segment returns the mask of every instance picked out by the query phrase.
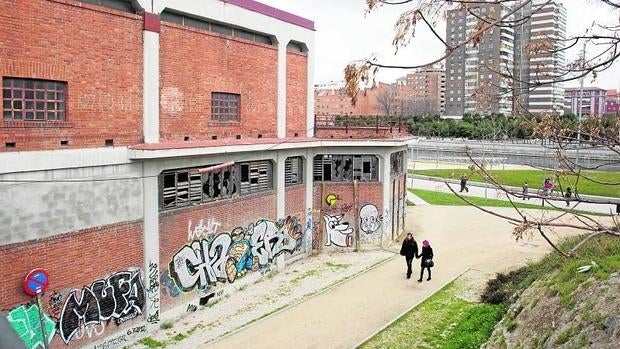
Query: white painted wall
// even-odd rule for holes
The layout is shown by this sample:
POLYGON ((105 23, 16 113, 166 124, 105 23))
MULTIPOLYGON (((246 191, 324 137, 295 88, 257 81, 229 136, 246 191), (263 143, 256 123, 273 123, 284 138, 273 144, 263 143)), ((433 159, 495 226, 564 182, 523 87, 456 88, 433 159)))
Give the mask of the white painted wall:
POLYGON ((159 33, 147 31, 143 31, 144 38, 143 47, 143 121, 144 143, 159 143, 159 104, 160 98, 159 83, 160 79, 159 50, 159 33))

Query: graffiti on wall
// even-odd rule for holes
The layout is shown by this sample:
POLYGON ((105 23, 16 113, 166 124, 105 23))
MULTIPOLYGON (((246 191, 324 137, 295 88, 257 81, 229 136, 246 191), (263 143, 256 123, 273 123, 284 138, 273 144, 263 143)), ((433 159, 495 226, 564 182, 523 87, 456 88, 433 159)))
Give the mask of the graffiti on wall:
MULTIPOLYGON (((41 331, 41 324, 38 305, 34 304, 32 305, 20 305, 9 312, 7 319, 12 327, 21 339, 27 349, 36 349, 45 347, 43 337, 41 331)), ((47 341, 49 344, 54 336, 56 324, 52 321, 48 315, 44 314, 44 325, 47 341)))
POLYGON ((381 231, 382 223, 382 217, 379 212, 376 206, 372 204, 366 204, 361 207, 359 212, 360 226, 360 230, 364 233, 368 235, 374 234, 381 231))
POLYGON ((192 222, 193 221, 189 220, 188 225, 187 239, 190 241, 208 237, 216 234, 218 229, 221 225, 220 222, 212 218, 207 220, 201 219, 200 220, 197 225, 192 228, 192 222))
POLYGON ((99 325, 103 326, 111 320, 119 325, 142 314, 144 309, 145 301, 145 292, 142 284, 140 270, 116 272, 105 279, 94 281, 90 286, 86 286, 79 290, 72 290, 66 297, 57 326, 62 340, 67 344, 73 339, 81 338, 90 326, 99 325))
POLYGON ((159 272, 159 268, 157 263, 151 261, 149 262, 148 279, 149 281, 147 291, 147 295, 149 299, 149 306, 147 318, 147 322, 151 323, 155 323, 159 322, 159 311, 160 295, 159 272))
POLYGON ((174 282, 170 277, 169 272, 165 269, 164 268, 161 274, 160 280, 162 288, 161 290, 162 294, 167 295, 173 298, 175 298, 179 296, 181 292, 174 282))
POLYGON ((178 288, 185 292, 191 291, 195 288, 204 289, 209 286, 213 286, 218 282, 225 282, 232 283, 249 271, 255 271, 268 265, 275 258, 284 252, 292 253, 300 246, 303 229, 297 218, 291 216, 277 222, 262 219, 246 228, 237 228, 229 233, 223 233, 199 240, 194 241, 182 247, 178 252, 173 255, 169 265, 169 272, 172 279, 178 288))
POLYGON ((352 236, 353 228, 349 227, 349 223, 343 221, 345 215, 329 215, 324 215, 326 238, 326 246, 335 245, 341 247, 351 247, 353 238, 352 236))

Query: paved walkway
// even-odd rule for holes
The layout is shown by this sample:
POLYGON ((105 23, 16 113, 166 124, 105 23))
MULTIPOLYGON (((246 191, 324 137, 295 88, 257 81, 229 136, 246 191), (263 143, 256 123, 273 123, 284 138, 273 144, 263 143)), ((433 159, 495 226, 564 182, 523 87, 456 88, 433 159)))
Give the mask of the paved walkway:
MULTIPOLYGON (((417 177, 408 177, 408 187, 420 189, 451 193, 442 179, 421 178, 417 177)), ((507 201, 506 194, 500 190, 493 188, 485 187, 480 184, 471 182, 467 185, 469 192, 460 193, 465 196, 485 197, 491 199, 495 199, 507 201)), ((573 201, 570 206, 578 210, 609 214, 611 212, 615 214, 616 206, 612 204, 579 203, 576 207, 573 201)), ((542 206, 542 199, 532 198, 528 200, 524 200, 516 198, 518 202, 542 206)), ((559 197, 551 201, 555 207, 566 208, 566 202, 559 197)), ((457 180, 452 180, 451 187, 456 191, 460 190, 460 185, 457 180)), ((611 198, 588 196, 588 198, 593 198, 601 200, 620 201, 618 198, 611 198)), ((529 194, 536 195, 537 188, 529 188, 529 194)), ((520 194, 522 188, 507 187, 520 194)))
MULTIPOLYGON (((408 230, 413 232, 419 243, 425 239, 430 240, 434 249, 436 266, 433 270, 433 278, 431 282, 416 283, 416 276, 409 280, 405 278, 405 264, 403 258, 399 256, 372 270, 293 307, 257 322, 219 341, 202 346, 208 348, 288 348, 292 346, 298 348, 351 348, 415 304, 429 296, 468 267, 487 272, 505 271, 524 264, 530 260, 538 259, 549 251, 549 246, 537 237, 528 242, 516 243, 511 234, 512 226, 503 220, 480 212, 473 207, 417 206, 409 208, 407 219, 408 230)), ((500 209, 507 214, 516 214, 513 209, 500 209)), ((419 271, 419 263, 414 270, 414 277, 419 271)))

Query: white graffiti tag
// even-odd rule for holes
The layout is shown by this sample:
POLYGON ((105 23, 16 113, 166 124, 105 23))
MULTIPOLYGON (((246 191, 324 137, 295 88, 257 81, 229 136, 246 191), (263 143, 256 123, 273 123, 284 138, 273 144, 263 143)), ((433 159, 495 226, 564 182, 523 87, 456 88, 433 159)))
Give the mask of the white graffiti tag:
POLYGON ((325 226, 326 230, 326 238, 327 236, 326 246, 334 245, 342 247, 352 247, 352 238, 353 228, 349 227, 349 223, 342 221, 344 217, 343 215, 334 216, 328 215, 324 215, 325 226))
POLYGON ((192 228, 192 222, 193 221, 189 220, 188 225, 187 239, 190 241, 202 238, 207 238, 216 234, 218 229, 221 225, 221 223, 211 217, 209 220, 200 219, 199 223, 192 228))

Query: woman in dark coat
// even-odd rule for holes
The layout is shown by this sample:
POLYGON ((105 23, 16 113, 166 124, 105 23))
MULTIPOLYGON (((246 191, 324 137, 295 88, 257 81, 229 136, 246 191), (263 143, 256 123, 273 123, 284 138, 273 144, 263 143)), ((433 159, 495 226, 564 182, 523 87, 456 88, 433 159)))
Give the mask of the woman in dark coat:
POLYGON ((412 261, 414 258, 418 258, 418 248, 417 243, 410 232, 409 232, 403 242, 400 252, 401 256, 405 256, 407 267, 407 275, 408 280, 411 276, 412 272, 412 261))
POLYGON ((422 282, 424 272, 424 268, 428 270, 428 276, 427 281, 431 281, 431 267, 428 263, 432 263, 433 251, 428 240, 424 240, 422 250, 420 254, 421 260, 421 267, 420 278, 416 281, 422 282))

